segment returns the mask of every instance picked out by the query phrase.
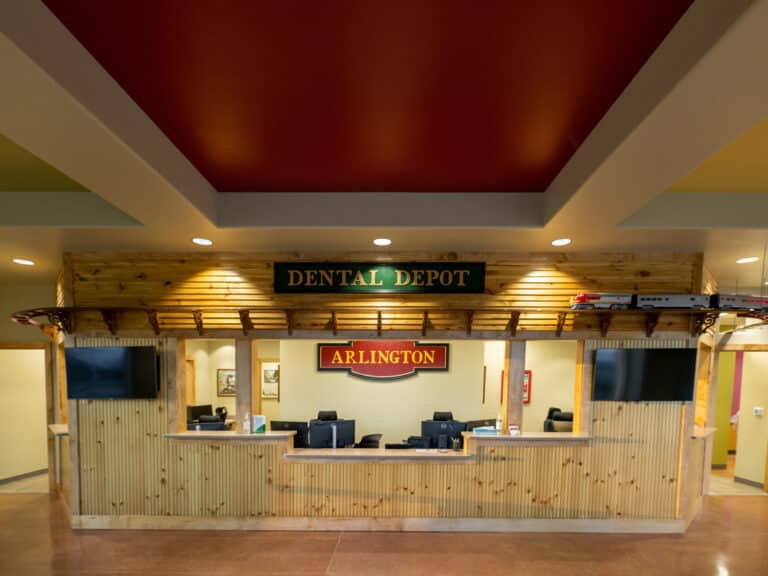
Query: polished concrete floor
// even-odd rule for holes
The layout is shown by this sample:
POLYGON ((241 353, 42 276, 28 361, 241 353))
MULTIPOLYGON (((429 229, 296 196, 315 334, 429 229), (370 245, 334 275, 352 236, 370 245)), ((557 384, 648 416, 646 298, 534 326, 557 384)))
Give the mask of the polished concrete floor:
POLYGON ((0 483, 0 493, 45 493, 49 492, 49 483, 47 471, 42 472, 22 479, 0 483))
POLYGON ((143 574, 168 576, 269 575, 425 575, 530 575, 561 576, 578 575, 685 576, 768 575, 768 497, 708 497, 703 512, 685 535, 565 534, 357 533, 288 533, 140 531, 71 531, 60 503, 52 495, 0 494, 0 575, 69 575, 98 576, 143 574))
POLYGON ((736 456, 732 454, 728 456, 728 461, 725 469, 713 469, 710 474, 709 491, 709 495, 725 496, 768 496, 768 493, 759 488, 739 482, 734 481, 735 473, 736 456))

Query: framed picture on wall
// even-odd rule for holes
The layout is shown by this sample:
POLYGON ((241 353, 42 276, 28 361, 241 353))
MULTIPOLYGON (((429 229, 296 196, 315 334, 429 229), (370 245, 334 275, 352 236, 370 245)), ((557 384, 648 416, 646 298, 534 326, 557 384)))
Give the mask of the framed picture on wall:
POLYGON ((217 396, 236 396, 236 373, 234 369, 217 369, 217 396))
POLYGON ((524 374, 522 392, 522 400, 523 404, 529 404, 531 400, 531 389, 532 375, 531 370, 524 370, 524 374))
POLYGON ((265 399, 275 399, 279 401, 280 397, 280 365, 278 360, 261 360, 259 363, 259 369, 261 392, 261 397, 265 399))

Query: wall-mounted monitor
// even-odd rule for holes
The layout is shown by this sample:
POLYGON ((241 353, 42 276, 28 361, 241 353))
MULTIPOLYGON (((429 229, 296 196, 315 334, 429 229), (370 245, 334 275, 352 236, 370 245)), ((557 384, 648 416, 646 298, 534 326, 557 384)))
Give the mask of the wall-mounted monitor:
POLYGON ((155 347, 84 347, 65 349, 67 384, 67 396, 72 399, 115 399, 138 398, 156 398, 159 390, 159 358, 155 347))
POLYGON ((599 401, 691 401, 693 397, 696 363, 696 349, 599 349, 595 352, 593 399, 599 401))

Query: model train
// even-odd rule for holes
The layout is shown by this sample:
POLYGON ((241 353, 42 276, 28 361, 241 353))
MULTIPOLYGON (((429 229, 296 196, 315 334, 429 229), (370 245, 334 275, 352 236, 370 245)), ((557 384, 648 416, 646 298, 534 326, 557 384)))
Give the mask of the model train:
POLYGON ((768 297, 748 295, 714 294, 710 295, 702 294, 637 294, 615 293, 580 293, 571 298, 571 310, 593 309, 658 309, 662 308, 685 309, 712 309, 742 311, 768 311, 768 297))

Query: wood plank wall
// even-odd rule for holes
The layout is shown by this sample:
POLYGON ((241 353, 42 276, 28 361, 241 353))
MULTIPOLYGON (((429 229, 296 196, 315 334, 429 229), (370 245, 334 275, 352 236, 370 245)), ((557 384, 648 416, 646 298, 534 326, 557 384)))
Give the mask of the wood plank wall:
POLYGON ((377 517, 674 519, 680 421, 680 403, 595 403, 593 413, 593 444, 580 447, 486 447, 479 450, 478 460, 468 464, 297 464, 284 462, 280 455, 284 445, 164 440, 167 424, 161 400, 81 400, 79 405, 81 513, 88 515, 111 515, 253 517, 377 517))
MULTIPOLYGON (((682 293, 698 292, 701 284, 701 257, 697 254, 674 254, 641 256, 622 254, 454 254, 392 253, 393 261, 484 261, 487 265, 485 295, 408 295, 383 298, 379 295, 274 295, 272 270, 274 261, 372 261, 381 254, 333 255, 188 253, 183 254, 67 254, 64 278, 71 278, 73 303, 78 306, 166 307, 171 306, 199 307, 222 306, 237 308, 263 308, 262 312, 251 313, 254 324, 259 329, 283 330, 287 328, 284 310, 290 308, 349 308, 362 310, 336 313, 337 330, 372 329, 377 323, 376 309, 383 309, 382 330, 419 330, 424 318, 414 308, 436 310, 429 316, 433 330, 459 330, 466 327, 466 315, 450 313, 450 309, 562 308, 568 306, 570 297, 581 291, 601 291, 655 293, 665 292, 682 293)), ((490 311, 476 314, 473 319, 473 330, 503 330, 509 320, 508 314, 490 311)), ((240 329, 240 321, 236 313, 206 312, 204 321, 208 329, 240 329)), ((555 330, 555 315, 524 315, 518 327, 522 330, 555 330)), ((328 324, 329 314, 298 314, 293 329, 320 329, 328 324)), ((190 314, 166 314, 160 316, 161 324, 170 328, 191 329, 195 327, 190 314)), ((688 330, 688 318, 666 313, 657 330, 688 330)), ((643 319, 623 316, 614 319, 612 330, 644 330, 643 319)), ((150 329, 147 319, 143 314, 120 318, 120 325, 126 329, 150 329)), ((97 313, 78 318, 78 329, 104 329, 101 317, 97 313)), ((596 319, 588 319, 574 325, 570 319, 565 328, 597 330, 596 319)))

